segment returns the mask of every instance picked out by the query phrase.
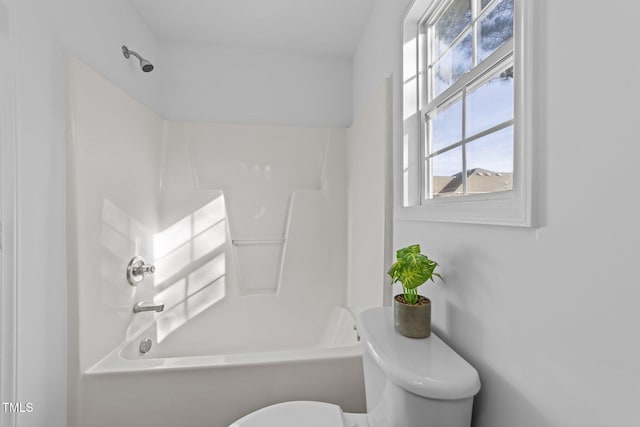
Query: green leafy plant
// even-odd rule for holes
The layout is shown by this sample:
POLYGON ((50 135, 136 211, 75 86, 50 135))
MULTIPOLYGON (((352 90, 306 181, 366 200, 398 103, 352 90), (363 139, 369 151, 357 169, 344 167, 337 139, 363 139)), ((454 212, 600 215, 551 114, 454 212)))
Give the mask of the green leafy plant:
POLYGON ((402 283, 405 302, 409 304, 416 304, 418 300, 417 288, 423 284, 428 280, 434 281, 433 275, 444 281, 443 277, 434 271, 439 264, 420 253, 420 245, 414 244, 399 250, 396 252, 397 260, 387 272, 392 277, 392 283, 402 283))

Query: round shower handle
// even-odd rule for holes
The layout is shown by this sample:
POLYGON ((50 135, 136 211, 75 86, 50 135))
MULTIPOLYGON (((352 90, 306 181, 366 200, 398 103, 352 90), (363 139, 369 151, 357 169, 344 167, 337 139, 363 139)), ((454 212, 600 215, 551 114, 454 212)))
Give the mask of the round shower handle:
POLYGON ((143 281, 145 276, 151 274, 155 273, 155 266, 153 265, 147 264, 143 258, 139 256, 135 256, 137 257, 132 258, 127 267, 126 277, 128 282, 131 286, 135 286, 139 283, 143 281))

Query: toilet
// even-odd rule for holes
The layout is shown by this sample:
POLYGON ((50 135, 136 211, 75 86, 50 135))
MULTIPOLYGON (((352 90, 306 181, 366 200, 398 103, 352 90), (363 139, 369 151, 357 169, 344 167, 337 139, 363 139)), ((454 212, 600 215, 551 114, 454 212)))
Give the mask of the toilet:
POLYGON ((305 401, 295 401, 276 404, 255 411, 233 423, 230 427, 452 427, 470 427, 473 399, 480 388, 479 376, 474 368, 433 333, 426 339, 414 339, 405 337, 396 332, 393 323, 393 310, 389 306, 364 311, 358 318, 358 330, 363 346, 363 360, 367 414, 344 413, 339 406, 329 403, 305 401))

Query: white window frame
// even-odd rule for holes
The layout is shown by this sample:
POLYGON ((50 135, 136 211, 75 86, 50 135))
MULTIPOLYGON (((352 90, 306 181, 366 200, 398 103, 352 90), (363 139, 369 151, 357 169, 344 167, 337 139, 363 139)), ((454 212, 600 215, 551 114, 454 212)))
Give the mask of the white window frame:
MULTIPOLYGON (((535 226, 533 203, 534 195, 533 177, 535 136, 534 131, 534 114, 535 96, 533 84, 535 74, 534 63, 533 25, 535 0, 514 0, 514 26, 513 37, 493 54, 507 56, 509 51, 513 49, 514 79, 514 186, 512 191, 430 199, 424 199, 423 180, 420 175, 424 173, 424 152, 421 133, 424 128, 422 109, 426 95, 423 82, 425 65, 424 52, 425 35, 422 29, 425 18, 441 4, 441 0, 413 0, 403 18, 403 77, 401 92, 403 96, 401 121, 403 130, 402 138, 394 147, 394 172, 395 205, 394 215, 397 220, 409 220, 486 224, 531 227, 535 226)), ((444 100, 443 94, 452 94, 474 80, 463 75, 458 81, 435 99, 444 100)), ((484 67, 482 62, 477 68, 484 67)))

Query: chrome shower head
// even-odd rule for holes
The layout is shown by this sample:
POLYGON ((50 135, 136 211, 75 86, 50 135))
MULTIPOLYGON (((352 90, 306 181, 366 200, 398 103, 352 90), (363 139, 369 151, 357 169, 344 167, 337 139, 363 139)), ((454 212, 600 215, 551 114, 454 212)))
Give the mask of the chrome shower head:
POLYGON ((132 55, 139 59, 141 69, 145 72, 149 72, 153 70, 154 68, 153 64, 149 61, 140 56, 137 52, 130 50, 125 46, 122 46, 122 51, 125 58, 129 58, 131 54, 132 55))
POLYGON ((149 72, 153 70, 154 68, 153 64, 147 60, 145 59, 141 59, 140 61, 140 65, 143 71, 145 72, 149 72))

